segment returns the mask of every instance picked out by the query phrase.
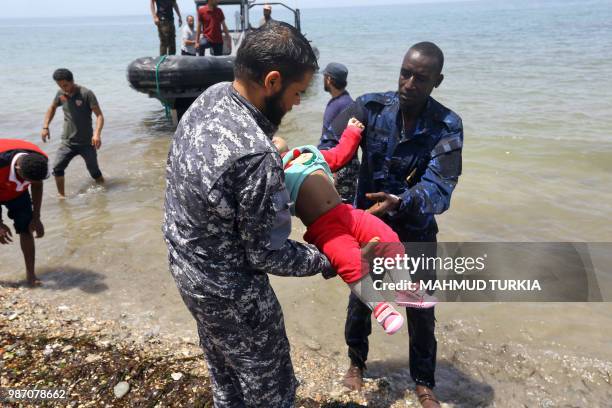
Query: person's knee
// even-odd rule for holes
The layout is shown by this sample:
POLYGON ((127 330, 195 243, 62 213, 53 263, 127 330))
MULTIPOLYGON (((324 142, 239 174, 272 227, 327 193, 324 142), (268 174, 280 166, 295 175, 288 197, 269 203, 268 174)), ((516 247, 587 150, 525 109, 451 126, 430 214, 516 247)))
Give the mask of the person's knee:
POLYGON ((56 161, 56 162, 53 167, 52 171, 52 175, 55 177, 64 177, 65 173, 65 169, 67 168, 69 162, 67 160, 63 159, 56 161))
POLYGON ((27 227, 24 231, 16 233, 20 236, 20 241, 23 243, 33 242, 34 240, 34 235, 31 233, 27 227))
POLYGON ((24 211, 24 212, 16 216, 14 220, 14 226, 16 234, 23 235, 21 234, 31 235, 31 232, 29 230, 29 226, 32 220, 32 214, 30 210, 30 212, 24 211))

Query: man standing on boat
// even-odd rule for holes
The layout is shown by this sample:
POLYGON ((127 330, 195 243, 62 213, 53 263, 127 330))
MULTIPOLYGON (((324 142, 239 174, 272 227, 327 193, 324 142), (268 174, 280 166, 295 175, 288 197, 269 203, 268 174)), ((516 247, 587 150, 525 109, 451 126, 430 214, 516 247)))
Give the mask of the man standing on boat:
POLYGON ((272 6, 266 3, 263 7, 263 16, 260 21, 259 23, 259 27, 260 27, 271 21, 275 21, 274 20, 271 16, 272 12, 272 6))
POLYGON ((196 28, 196 47, 198 48, 200 56, 205 56, 205 48, 210 48, 212 55, 219 56, 223 55, 224 39, 222 35, 222 29, 226 39, 231 46, 231 38, 222 9, 218 6, 219 0, 209 0, 207 4, 198 8, 198 20, 196 28))
POLYGON ((176 0, 150 0, 150 8, 154 23, 158 28, 160 43, 160 55, 175 55, 176 51, 176 35, 173 10, 175 10, 178 17, 179 27, 182 26, 182 20, 179 8, 176 0))
MULTIPOLYGON (((347 85, 348 69, 342 63, 330 62, 323 72, 324 78, 324 90, 331 94, 332 98, 328 102, 324 113, 322 135, 318 147, 323 150, 332 148, 337 144, 337 140, 334 135, 331 125, 336 117, 349 106, 353 103, 353 99, 346 89, 347 85)), ((359 168, 359 160, 356 153, 354 158, 345 166, 335 174, 335 178, 336 188, 344 202, 352 204, 355 198, 357 179, 359 168)))
MULTIPOLYGON (((431 97, 432 90, 442 84, 443 53, 434 43, 422 42, 412 46, 405 55, 400 72, 398 91, 394 92, 367 94, 357 99, 355 103, 337 117, 332 125, 336 136, 341 134, 348 121, 353 115, 366 126, 362 136, 362 160, 358 182, 356 206, 378 216, 393 228, 403 242, 436 243, 438 228, 434 215, 443 213, 449 208, 451 197, 461 172, 462 163, 463 130, 461 118, 431 97)), ((437 349, 434 308, 425 309, 407 308, 409 343, 410 373, 416 384, 416 393, 423 407, 440 408, 433 391, 437 349)), ((345 333, 351 364, 344 380, 346 386, 353 389, 361 388, 368 352, 368 336, 371 331, 370 310, 352 294, 349 300, 345 333)), ((435 245, 426 246, 435 252, 435 245)))
POLYGON ((212 380, 214 406, 218 408, 242 407, 289 408, 294 406, 297 381, 294 375, 281 307, 270 284, 268 274, 299 277, 323 273, 327 278, 335 275, 329 262, 315 247, 287 239, 291 231, 290 199, 285 185, 282 161, 271 139, 285 114, 299 103, 318 67, 316 57, 308 41, 291 25, 275 22, 248 33, 237 53, 234 68, 235 82, 215 85, 206 90, 185 113, 174 136, 167 161, 164 233, 169 252, 169 266, 183 300, 196 320, 198 333, 212 380))

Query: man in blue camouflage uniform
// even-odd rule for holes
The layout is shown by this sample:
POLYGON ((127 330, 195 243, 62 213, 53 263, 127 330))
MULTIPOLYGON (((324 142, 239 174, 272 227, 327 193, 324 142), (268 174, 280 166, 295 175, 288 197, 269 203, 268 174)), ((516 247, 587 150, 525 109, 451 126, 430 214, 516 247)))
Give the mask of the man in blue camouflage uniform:
MULTIPOLYGON (((424 42, 410 48, 403 60, 397 92, 367 94, 361 97, 333 122, 334 134, 339 136, 351 116, 355 116, 366 126, 361 145, 363 154, 355 203, 357 208, 365 209, 381 218, 393 228, 403 242, 435 242, 438 229, 434 215, 443 213, 449 208, 451 196, 461 173, 463 130, 460 117, 433 99, 430 94, 443 80, 442 70, 444 58, 441 50, 434 43, 424 42)), ((435 386, 436 342, 434 309, 417 309, 407 308, 408 326, 410 340, 409 351, 411 376, 417 385, 416 390, 423 407, 440 407, 431 389, 435 386)), ((349 302, 345 334, 351 365, 345 377, 345 384, 350 388, 360 388, 368 352, 368 336, 371 331, 370 310, 351 294, 349 302)), ((420 271, 427 278, 435 277, 435 271, 420 271)), ((429 256, 435 255, 434 245, 429 245, 430 251, 429 256)))
POLYGON ((217 84, 203 93, 184 115, 175 134, 168 157, 164 233, 168 248, 170 269, 184 301, 196 320, 201 345, 204 350, 212 381, 215 407, 293 407, 297 382, 294 376, 281 308, 268 279, 267 273, 282 276, 309 276, 321 272, 327 277, 334 275, 328 260, 312 246, 288 240, 291 224, 289 196, 285 186, 281 159, 271 140, 285 113, 300 102, 300 94, 305 91, 317 67, 316 58, 307 40, 292 27, 283 23, 269 23, 247 36, 237 54, 234 82, 217 84))

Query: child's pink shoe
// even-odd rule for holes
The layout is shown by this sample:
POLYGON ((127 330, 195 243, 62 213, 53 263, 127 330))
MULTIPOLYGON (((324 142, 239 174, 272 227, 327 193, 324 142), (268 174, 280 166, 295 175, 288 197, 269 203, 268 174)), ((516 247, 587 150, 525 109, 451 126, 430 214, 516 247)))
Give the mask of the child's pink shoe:
POLYGON ((398 331, 402 326, 404 322, 403 316, 396 311, 389 303, 385 302, 381 302, 376 305, 373 312, 374 315, 379 324, 383 327, 386 333, 390 335, 398 331))

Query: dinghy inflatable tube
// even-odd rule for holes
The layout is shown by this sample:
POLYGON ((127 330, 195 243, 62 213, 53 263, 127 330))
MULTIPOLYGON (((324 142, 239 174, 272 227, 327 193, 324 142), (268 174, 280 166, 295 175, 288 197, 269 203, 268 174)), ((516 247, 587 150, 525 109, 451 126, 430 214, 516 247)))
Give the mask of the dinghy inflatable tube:
POLYGON ((161 93, 179 93, 196 89, 203 90, 217 83, 227 81, 233 81, 234 77, 233 68, 235 57, 231 56, 222 56, 218 57, 210 56, 199 57, 183 56, 167 56, 163 62, 159 64, 162 57, 146 57, 137 59, 129 65, 127 74, 130 85, 138 91, 149 94, 156 93, 158 88, 161 93))

